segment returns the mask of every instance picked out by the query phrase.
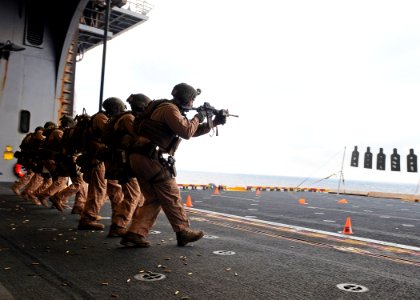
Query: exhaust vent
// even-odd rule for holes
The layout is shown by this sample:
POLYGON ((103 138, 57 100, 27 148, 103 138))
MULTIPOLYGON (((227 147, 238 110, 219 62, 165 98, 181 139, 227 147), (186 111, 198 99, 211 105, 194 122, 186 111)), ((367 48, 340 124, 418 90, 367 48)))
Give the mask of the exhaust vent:
POLYGON ((26 8, 26 16, 25 33, 25 37, 24 44, 30 46, 42 48, 44 40, 45 20, 45 16, 44 11, 42 7, 38 1, 28 1, 26 8))

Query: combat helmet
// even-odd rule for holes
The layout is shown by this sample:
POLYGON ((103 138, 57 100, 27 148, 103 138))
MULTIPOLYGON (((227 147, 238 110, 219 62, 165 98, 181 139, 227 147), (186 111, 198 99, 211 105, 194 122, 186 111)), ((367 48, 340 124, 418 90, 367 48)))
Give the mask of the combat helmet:
POLYGON ((176 102, 182 107, 180 108, 187 110, 191 108, 187 106, 190 100, 194 100, 196 96, 200 94, 201 91, 198 88, 197 90, 191 86, 185 83, 181 83, 176 85, 175 85, 173 89, 171 94, 176 102))
POLYGON ((121 112, 125 111, 126 107, 122 100, 116 97, 111 97, 109 98, 108 98, 104 101, 102 106, 104 109, 107 115, 112 116, 113 116, 121 112))
POLYGON ((136 113, 140 113, 144 111, 148 105, 152 100, 150 98, 143 94, 139 93, 140 94, 132 94, 128 97, 127 101, 130 105, 132 111, 136 113))
POLYGON ((60 119, 60 126, 63 128, 72 127, 76 124, 75 123, 74 119, 69 116, 63 115, 60 119))
POLYGON ((55 123, 51 121, 47 121, 44 125, 44 129, 46 130, 49 129, 56 128, 56 124, 55 123))

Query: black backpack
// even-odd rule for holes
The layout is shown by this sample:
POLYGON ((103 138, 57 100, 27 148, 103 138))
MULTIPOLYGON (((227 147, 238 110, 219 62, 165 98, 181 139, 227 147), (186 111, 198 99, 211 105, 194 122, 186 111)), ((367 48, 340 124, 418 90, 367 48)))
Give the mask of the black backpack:
POLYGON ((121 144, 121 140, 125 133, 117 130, 115 130, 115 125, 120 119, 122 117, 127 114, 132 114, 132 112, 130 111, 125 111, 109 118, 107 123, 104 129, 103 134, 101 139, 104 144, 110 149, 120 148, 121 144))
POLYGON ((71 147, 68 152, 80 153, 87 151, 87 147, 88 143, 92 137, 92 132, 91 127, 92 123, 91 119, 93 118, 89 115, 84 113, 75 117, 76 125, 67 132, 68 136, 64 137, 63 135, 65 145, 63 147, 71 147))

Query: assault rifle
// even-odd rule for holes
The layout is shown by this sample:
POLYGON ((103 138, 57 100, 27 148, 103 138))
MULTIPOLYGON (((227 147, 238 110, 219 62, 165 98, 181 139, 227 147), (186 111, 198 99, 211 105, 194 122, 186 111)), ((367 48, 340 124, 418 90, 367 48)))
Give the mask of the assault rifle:
POLYGON ((204 104, 196 108, 192 108, 190 109, 195 110, 198 112, 203 112, 207 119, 207 122, 210 128, 214 128, 213 121, 213 116, 232 117, 239 117, 238 115, 234 115, 229 113, 230 112, 226 109, 222 109, 218 110, 212 106, 207 102, 204 102, 204 104))

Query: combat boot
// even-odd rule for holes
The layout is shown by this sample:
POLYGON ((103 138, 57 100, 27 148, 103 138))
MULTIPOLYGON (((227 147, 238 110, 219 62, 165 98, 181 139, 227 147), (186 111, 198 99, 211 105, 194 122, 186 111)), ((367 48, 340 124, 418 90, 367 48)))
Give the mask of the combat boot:
POLYGON ((13 191, 15 195, 20 196, 21 194, 20 190, 15 186, 12 186, 12 191, 13 191))
POLYGON ((145 248, 150 247, 150 242, 146 241, 144 237, 138 234, 136 234, 132 232, 127 232, 119 243, 125 246, 130 246, 134 247, 145 248))
POLYGON ((30 201, 28 197, 28 193, 26 191, 22 191, 24 192, 21 192, 20 196, 25 200, 30 201))
POLYGON ((64 208, 58 198, 53 195, 54 196, 49 197, 49 199, 51 202, 52 203, 52 207, 54 207, 55 208, 61 212, 65 211, 64 210, 64 208))
POLYGON ((62 205, 63 209, 67 210, 65 209, 71 209, 71 206, 70 206, 65 203, 61 203, 61 207, 62 205))
POLYGON ((47 208, 49 208, 49 203, 47 198, 46 197, 41 199, 41 204, 47 208))
POLYGON ((26 199, 30 201, 34 204, 38 206, 42 205, 41 204, 41 203, 38 198, 34 195, 28 194, 26 199))
POLYGON ((102 230, 106 227, 104 225, 95 221, 90 220, 86 219, 80 219, 78 226, 78 230, 102 230))
POLYGON ((176 232, 177 241, 177 245, 181 247, 184 246, 189 243, 192 242, 198 241, 200 239, 204 236, 204 232, 202 231, 196 231, 189 228, 187 228, 179 232, 176 232))
POLYGON ((118 225, 113 223, 114 224, 111 224, 109 232, 107 236, 108 237, 123 237, 127 232, 126 228, 119 226, 118 225))
POLYGON ((72 214, 78 214, 80 215, 82 213, 83 209, 82 207, 78 206, 73 206, 71 213, 72 214))

